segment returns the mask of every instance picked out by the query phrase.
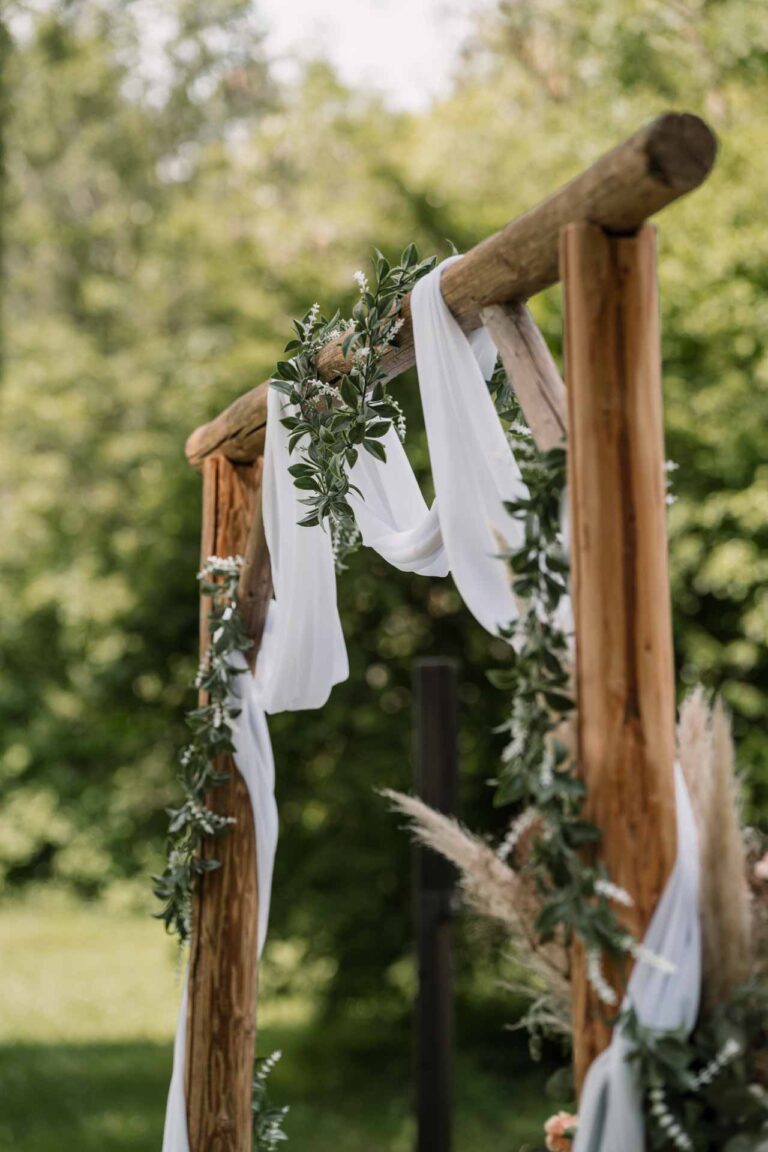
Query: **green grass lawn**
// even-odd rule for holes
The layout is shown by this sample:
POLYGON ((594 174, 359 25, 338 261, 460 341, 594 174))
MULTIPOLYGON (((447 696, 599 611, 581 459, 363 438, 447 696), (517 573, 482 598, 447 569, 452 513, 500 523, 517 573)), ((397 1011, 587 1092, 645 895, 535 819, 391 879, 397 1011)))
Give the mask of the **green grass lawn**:
MULTIPOLYGON (((178 992, 175 950, 156 923, 135 914, 50 902, 0 908, 0 1152, 159 1152, 178 992)), ((409 1152, 414 1143, 410 1104, 409 1049, 356 1046, 346 1054, 340 1037, 324 1037, 312 1018, 311 1003, 263 1010, 259 1047, 264 1054, 279 1046, 285 1054, 271 1080, 274 1103, 291 1105, 287 1128, 292 1148, 315 1152, 409 1152)), ((538 1080, 519 1080, 462 1053, 457 1071, 456 1152, 516 1152, 525 1142, 540 1143, 541 1123, 549 1110, 538 1080)))

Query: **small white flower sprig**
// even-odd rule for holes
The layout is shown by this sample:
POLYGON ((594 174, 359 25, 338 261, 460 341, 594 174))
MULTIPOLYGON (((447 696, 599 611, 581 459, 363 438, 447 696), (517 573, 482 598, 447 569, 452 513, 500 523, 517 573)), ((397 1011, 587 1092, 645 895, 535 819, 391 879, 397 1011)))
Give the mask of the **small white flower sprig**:
POLYGON ((255 1152, 276 1152, 278 1145, 288 1139, 283 1126, 289 1112, 289 1106, 275 1107, 270 1101, 268 1091, 268 1080, 282 1056, 281 1050, 276 1050, 270 1055, 256 1061, 252 1089, 253 1147, 255 1152))
POLYGON ((699 1023, 691 1036, 681 1031, 658 1032, 642 1027, 631 1008, 622 1014, 621 1026, 630 1043, 630 1058, 643 1091, 650 1149, 675 1149, 679 1152, 722 1152, 727 1149, 760 1149, 768 1124, 768 1095, 761 1084, 760 1055, 764 1048, 768 994, 756 985, 744 985, 707 1020, 699 1023))
POLYGON ((561 506, 566 474, 565 452, 560 448, 539 452, 502 366, 498 366, 489 385, 500 416, 506 426, 528 493, 506 508, 524 527, 522 545, 507 554, 521 614, 505 634, 513 643, 507 667, 489 672, 491 682, 510 695, 510 712, 499 730, 507 736, 494 798, 497 806, 513 805, 517 811, 498 850, 503 860, 510 856, 525 835, 527 847, 526 869, 535 884, 541 906, 535 927, 541 944, 557 938, 568 944, 576 937, 585 948, 587 979, 599 1002, 609 1010, 618 1011, 620 998, 603 971, 603 954, 614 960, 613 970, 622 973, 626 957, 657 961, 621 927, 618 909, 631 907, 631 896, 611 881, 602 866, 593 866, 584 852, 600 842, 601 830, 583 817, 586 789, 567 744, 560 739, 574 705, 570 691, 569 643, 561 624, 561 603, 567 592, 568 563, 561 536, 561 506))
POLYGON ((299 457, 289 470, 308 510, 300 523, 303 527, 328 523, 333 537, 336 566, 341 572, 346 557, 355 549, 360 540, 347 497, 354 488, 348 476, 362 449, 383 462, 387 456, 382 440, 394 424, 401 441, 405 436, 405 420, 399 403, 388 393, 382 359, 400 332, 404 321, 399 313, 402 300, 418 280, 435 266, 435 258, 421 260, 413 243, 404 250, 398 264, 392 265, 381 252, 375 249, 373 284, 361 270, 353 274, 359 293, 350 321, 342 321, 338 313, 326 320, 315 303, 302 320, 293 322, 296 335, 284 348, 291 358, 278 363, 270 384, 287 396, 290 407, 282 422, 289 432, 289 450, 299 457), (321 349, 342 335, 342 351, 346 364, 346 371, 333 384, 317 379, 316 358, 321 349))
POLYGON ((156 915, 165 922, 168 931, 177 934, 183 943, 190 937, 192 896, 198 877, 221 866, 216 859, 201 856, 203 841, 223 835, 234 821, 213 811, 206 802, 209 792, 229 778, 217 769, 217 758, 234 750, 232 734, 239 711, 232 703, 232 682, 242 671, 242 662, 232 658, 248 651, 252 645, 237 606, 237 587, 244 558, 211 556, 198 575, 201 594, 210 597, 211 605, 208 619, 211 641, 198 669, 194 685, 205 693, 204 702, 187 713, 187 722, 192 731, 192 738, 179 755, 181 769, 179 779, 183 792, 183 804, 169 810, 168 858, 164 872, 153 877, 155 895, 164 905, 156 915))

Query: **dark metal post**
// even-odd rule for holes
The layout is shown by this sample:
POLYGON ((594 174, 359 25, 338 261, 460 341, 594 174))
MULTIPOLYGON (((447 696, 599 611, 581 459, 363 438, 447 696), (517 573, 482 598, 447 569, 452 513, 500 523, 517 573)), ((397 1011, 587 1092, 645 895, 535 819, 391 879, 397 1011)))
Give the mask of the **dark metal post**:
MULTIPOLYGON (((416 849, 415 882, 419 978, 417 1009, 417 1152, 452 1152, 454 1013, 453 1005, 452 902, 455 874, 450 864, 427 849, 416 849)), ((455 814, 457 785, 457 662, 437 657, 417 662, 414 669, 415 723, 415 754, 418 795, 429 805, 444 812, 455 814)))

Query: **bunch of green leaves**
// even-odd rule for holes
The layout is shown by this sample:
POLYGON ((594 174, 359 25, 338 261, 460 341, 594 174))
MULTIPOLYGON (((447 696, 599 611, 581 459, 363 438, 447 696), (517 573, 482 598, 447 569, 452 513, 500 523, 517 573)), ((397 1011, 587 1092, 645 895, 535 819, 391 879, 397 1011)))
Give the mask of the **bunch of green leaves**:
POLYGON ((252 1094, 252 1104, 254 1152, 275 1152, 278 1144, 288 1139, 283 1127, 284 1122, 289 1112, 288 1106, 276 1107, 271 1104, 268 1093, 268 1079, 282 1055, 278 1049, 269 1056, 256 1061, 254 1074, 252 1094))
POLYGON ((510 642, 510 662, 488 674, 493 684, 511 695, 510 712, 500 729, 507 737, 495 794, 496 806, 513 805, 538 817, 526 866, 535 880, 541 903, 536 930, 543 943, 560 933, 567 944, 576 935, 595 958, 605 951, 618 958, 628 950, 628 938, 617 917, 611 898, 612 887, 604 867, 587 864, 584 851, 600 842, 600 829, 582 816, 587 791, 565 742, 558 738, 574 706, 570 686, 568 622, 564 618, 568 565, 562 542, 561 513, 566 476, 566 459, 564 449, 538 450, 502 366, 498 366, 489 384, 500 416, 506 425, 527 492, 505 507, 524 529, 521 544, 507 553, 520 609, 519 616, 503 633, 510 642))
POLYGON ((287 397, 290 409, 282 421, 289 432, 289 450, 298 454, 298 460, 289 470, 308 510, 300 523, 306 527, 330 522, 337 565, 342 570, 345 556, 355 548, 358 537, 348 495, 354 488, 348 476, 362 449, 381 461, 387 459, 383 439, 395 422, 402 439, 405 429, 400 405, 389 394, 382 360, 401 328, 400 304, 415 283, 435 265, 435 257, 422 260, 412 243, 402 253, 399 264, 392 265, 381 252, 375 249, 373 285, 361 271, 355 277, 360 293, 349 321, 341 322, 338 312, 327 320, 316 305, 294 326, 296 335, 284 348, 291 358, 279 362, 270 383, 287 397), (322 348, 340 337, 345 370, 332 384, 318 379, 316 359, 322 348))
POLYGON ((728 1001, 707 1014, 689 1037, 682 1032, 658 1033, 643 1027, 631 1010, 622 1016, 622 1026, 631 1044, 631 1058, 643 1087, 650 1148, 656 1151, 683 1147, 696 1152, 765 1152, 768 1147, 768 1071, 765 1054, 768 1049, 768 989, 753 982, 739 987, 728 1001))
POLYGON ((190 935, 192 896, 198 877, 219 867, 219 860, 200 854, 203 843, 226 832, 233 820, 214 812, 206 802, 210 790, 224 783, 229 777, 218 768, 221 756, 233 753, 233 726, 241 711, 231 703, 233 681, 242 671, 242 656, 251 646, 237 603, 237 589, 242 557, 218 558, 210 557, 199 576, 201 594, 210 597, 209 625, 210 645, 199 667, 194 686, 202 691, 204 702, 187 713, 187 722, 192 731, 192 738, 179 755, 181 770, 179 777, 184 801, 179 807, 168 809, 169 825, 166 867, 162 874, 153 876, 154 894, 164 904, 157 917, 184 942, 190 935))

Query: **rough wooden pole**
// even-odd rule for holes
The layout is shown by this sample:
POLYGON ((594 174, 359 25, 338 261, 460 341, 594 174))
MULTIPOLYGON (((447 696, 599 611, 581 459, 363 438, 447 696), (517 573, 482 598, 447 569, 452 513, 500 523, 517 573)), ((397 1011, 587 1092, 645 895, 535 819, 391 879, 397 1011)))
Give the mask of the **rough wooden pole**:
MULTIPOLYGON (((561 228, 574 221, 590 221, 615 234, 633 233, 649 217, 700 185, 711 170, 718 146, 713 131, 697 116, 685 113, 668 113, 657 118, 607 153, 536 206, 475 247, 443 273, 441 284, 444 299, 456 319, 467 332, 479 326, 481 310, 489 306, 525 300, 558 280, 558 247, 561 228)), ((237 399, 215 419, 193 431, 185 448, 190 464, 198 468, 206 456, 221 453, 236 461, 253 461, 264 449, 267 385, 263 383, 237 399)), ((404 328, 381 363, 387 379, 393 378, 414 364, 413 334, 410 319, 410 297, 403 301, 404 328)), ((346 368, 339 338, 322 350, 316 361, 318 376, 333 381, 346 368)))
MULTIPOLYGON (((213 790, 208 802, 216 810, 237 820, 228 833, 205 846, 205 854, 220 860, 221 868, 203 876, 196 895, 190 953, 186 1065, 186 1088, 190 1152, 247 1152, 251 1147, 251 1096, 256 1027, 258 902, 254 821, 247 789, 231 757, 223 757, 218 768, 229 774, 228 782, 213 790)), ((212 554, 226 556, 245 552, 260 499, 260 465, 234 465, 222 457, 206 459, 203 475, 203 522, 201 556, 203 562, 212 554)), ((265 577, 263 556, 249 571, 249 581, 263 592, 265 577)), ((208 645, 207 603, 201 603, 201 653, 208 645)), ((254 610, 250 624, 260 631, 262 620, 254 610)), ((264 598, 253 595, 265 611, 264 598)))
MULTIPOLYGON (((647 225, 634 237, 612 238, 596 227, 582 223, 565 229, 560 253, 565 303, 565 336, 573 590, 576 631, 576 669, 579 760, 589 789, 588 816, 604 830, 599 852, 613 879, 630 893, 636 905, 626 916, 628 926, 642 937, 673 863, 676 847, 673 769, 675 753, 673 656, 666 534, 664 456, 655 230, 647 225)), ((609 1040, 610 1032, 585 978, 584 956, 574 956, 574 1034, 577 1083, 581 1084, 589 1064, 609 1040)))
POLYGON ((526 306, 514 303, 509 305, 494 305, 482 310, 481 318, 496 346, 508 377, 538 448, 544 451, 563 446, 566 438, 567 406, 565 386, 547 345, 526 306))

